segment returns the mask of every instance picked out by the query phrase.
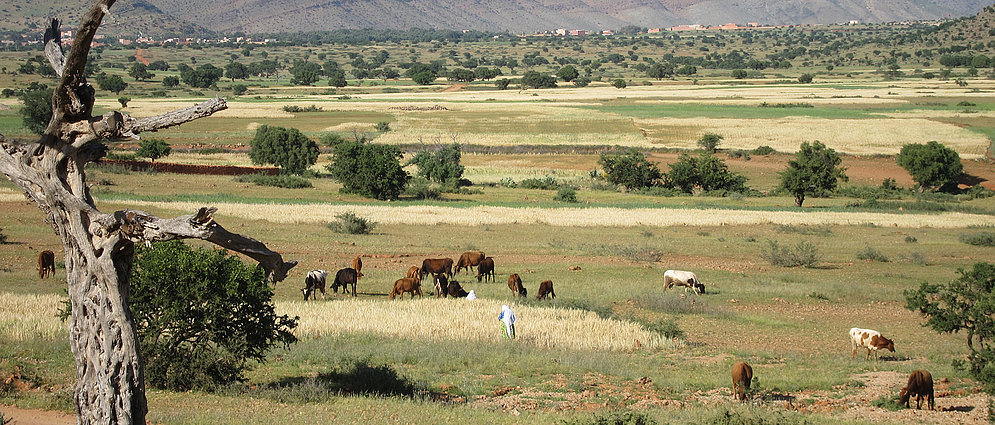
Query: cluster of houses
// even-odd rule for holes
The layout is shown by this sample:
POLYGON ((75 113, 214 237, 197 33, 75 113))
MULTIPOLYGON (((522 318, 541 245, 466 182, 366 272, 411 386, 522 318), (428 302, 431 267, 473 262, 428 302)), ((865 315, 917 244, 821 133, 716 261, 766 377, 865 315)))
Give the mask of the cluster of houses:
MULTIPOLYGON (((774 25, 762 24, 755 22, 750 22, 745 25, 741 25, 736 23, 728 23, 721 25, 686 24, 669 27, 649 28, 644 31, 648 34, 654 34, 666 32, 705 31, 720 31, 754 29, 770 29, 804 27, 812 27, 818 25, 806 24, 796 24, 774 25)), ((521 37, 564 36, 582 36, 597 35, 610 36, 615 34, 613 30, 592 31, 576 29, 567 29, 562 28, 554 30, 540 31, 533 34, 520 34, 521 37)), ((920 24, 938 25, 944 21, 935 19, 934 21, 904 21, 891 24, 905 25, 920 24)), ((852 20, 838 25, 859 25, 861 22, 857 20, 852 20)))
MULTIPOLYGON (((245 37, 241 36, 235 37, 224 37, 216 39, 185 37, 174 37, 163 39, 157 39, 153 37, 140 34, 137 38, 117 38, 116 43, 123 46, 136 45, 179 45, 202 44, 225 44, 232 43, 241 44, 245 43, 250 44, 264 44, 276 42, 278 40, 269 38, 265 39, 255 39, 251 37, 245 37)), ((42 40, 35 38, 29 38, 30 34, 24 34, 22 40, 0 40, 0 45, 10 45, 19 44, 23 45, 40 44, 42 40)), ((74 30, 61 31, 60 35, 63 45, 71 45, 74 38, 74 30)), ((96 34, 91 44, 91 47, 99 47, 109 44, 106 37, 101 34, 96 34)))

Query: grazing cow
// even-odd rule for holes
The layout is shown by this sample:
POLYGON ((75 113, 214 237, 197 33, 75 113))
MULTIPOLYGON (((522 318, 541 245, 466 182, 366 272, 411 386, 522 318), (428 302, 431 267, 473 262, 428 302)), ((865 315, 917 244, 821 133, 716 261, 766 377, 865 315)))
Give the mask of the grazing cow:
POLYGON ((332 284, 331 287, 336 294, 341 285, 344 294, 349 292, 348 284, 352 284, 352 295, 356 297, 356 285, 358 277, 358 274, 356 270, 352 268, 343 268, 338 271, 332 284))
POLYGON ((685 287, 685 292, 689 289, 693 290, 696 294, 700 294, 704 291, 704 286, 693 272, 674 270, 667 270, 664 275, 664 291, 676 285, 685 287))
POLYGON ((478 266, 477 273, 476 277, 479 283, 483 278, 483 281, 487 281, 488 277, 493 282, 495 278, 494 266, 494 262, 492 257, 487 257, 482 259, 478 266))
POLYGON ((352 268, 356 270, 357 274, 357 280, 365 275, 361 272, 363 264, 360 256, 358 256, 353 259, 352 266, 352 268))
POLYGON ((477 267, 484 258, 486 257, 484 252, 476 251, 469 252, 466 252, 462 254, 456 264, 454 273, 458 273, 462 270, 471 270, 472 267, 477 267))
POLYGON ((891 352, 895 352, 893 341, 884 337, 878 332, 873 330, 856 328, 851 328, 849 334, 851 338, 852 346, 852 358, 854 358, 858 348, 866 348, 867 352, 865 356, 865 360, 869 358, 872 349, 875 355, 875 362, 874 369, 877 370, 878 351, 884 349, 890 350, 891 352))
POLYGON ((420 268, 416 266, 411 266, 408 270, 406 274, 407 279, 408 278, 415 278, 419 280, 419 282, 421 281, 421 277, 420 268))
POLYGON ((935 410, 933 384, 933 380, 930 373, 924 370, 914 370, 910 376, 907 385, 900 390, 900 403, 909 408, 909 402, 911 395, 916 397, 917 410, 921 408, 922 399, 925 397, 927 401, 928 410, 935 410))
POLYGON ((306 275, 305 282, 305 287, 301 289, 304 297, 304 300, 307 301, 309 297, 316 299, 316 290, 320 291, 323 299, 325 298, 325 289, 327 272, 323 270, 312 270, 306 275))
POLYGON ((400 296, 403 300, 403 293, 407 292, 411 294, 412 300, 416 293, 421 298, 422 296, 420 280, 416 278, 403 278, 397 280, 388 298, 392 300, 397 296, 400 296))
POLYGON ((426 275, 430 274, 434 275, 445 274, 451 278, 453 275, 452 266, 453 268, 453 260, 449 258, 443 258, 441 259, 425 259, 422 264, 420 274, 422 278, 426 275))
POLYGON ((522 284, 520 276, 516 273, 509 276, 508 281, 508 287, 512 292, 514 296, 521 297, 527 297, 527 290, 522 284))
POLYGON ((454 280, 449 281, 448 290, 448 296, 455 298, 464 298, 469 295, 462 287, 458 281, 454 280))
POLYGON ((753 377, 753 372, 751 366, 745 362, 739 361, 734 364, 732 368, 732 376, 734 397, 739 400, 744 401, 747 399, 747 393, 750 389, 751 384, 753 377))
POLYGON ((47 250, 43 250, 39 255, 38 259, 39 277, 44 278, 48 275, 54 276, 55 272, 55 255, 53 251, 47 250))
POLYGON ((443 273, 434 277, 435 297, 447 297, 448 292, 449 280, 443 273))
POLYGON ((540 283, 538 291, 537 300, 544 300, 548 295, 551 299, 555 299, 556 296, 553 290, 553 284, 551 280, 547 280, 540 283))

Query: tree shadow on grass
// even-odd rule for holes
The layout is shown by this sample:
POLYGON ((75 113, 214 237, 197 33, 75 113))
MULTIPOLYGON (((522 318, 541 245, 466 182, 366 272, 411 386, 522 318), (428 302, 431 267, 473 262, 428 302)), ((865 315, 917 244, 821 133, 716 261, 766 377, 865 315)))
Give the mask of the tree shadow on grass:
POLYGON ((372 365, 362 359, 338 366, 335 370, 309 377, 305 376, 289 377, 267 384, 245 388, 246 395, 269 399, 283 403, 313 403, 324 402, 336 396, 351 395, 380 396, 424 399, 443 401, 447 399, 446 395, 433 393, 423 385, 413 382, 398 374, 394 368, 388 365, 372 365))

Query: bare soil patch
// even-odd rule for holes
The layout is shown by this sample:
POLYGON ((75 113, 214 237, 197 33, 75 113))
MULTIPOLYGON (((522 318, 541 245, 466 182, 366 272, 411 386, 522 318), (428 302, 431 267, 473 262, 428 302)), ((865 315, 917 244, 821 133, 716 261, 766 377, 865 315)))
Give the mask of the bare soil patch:
POLYGON ((24 409, 12 406, 4 405, 0 405, 0 413, 3 413, 4 417, 8 419, 13 419, 12 424, 17 425, 72 425, 76 424, 76 417, 60 412, 36 409, 24 409))

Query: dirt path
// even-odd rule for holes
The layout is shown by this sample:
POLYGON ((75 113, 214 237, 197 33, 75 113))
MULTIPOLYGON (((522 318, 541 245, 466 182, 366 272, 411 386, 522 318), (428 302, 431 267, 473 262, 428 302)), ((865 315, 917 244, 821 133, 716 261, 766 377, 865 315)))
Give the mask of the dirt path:
POLYGON ((462 90, 468 85, 464 84, 455 84, 450 86, 445 89, 444 89, 440 91, 444 93, 447 92, 453 92, 462 90))
POLYGON ((61 412, 33 409, 23 409, 6 405, 0 405, 0 413, 2 413, 5 419, 12 419, 11 425, 76 425, 76 417, 61 412))
POLYGON ((136 60, 147 66, 151 63, 148 57, 148 51, 145 49, 136 49, 135 56, 136 60))

